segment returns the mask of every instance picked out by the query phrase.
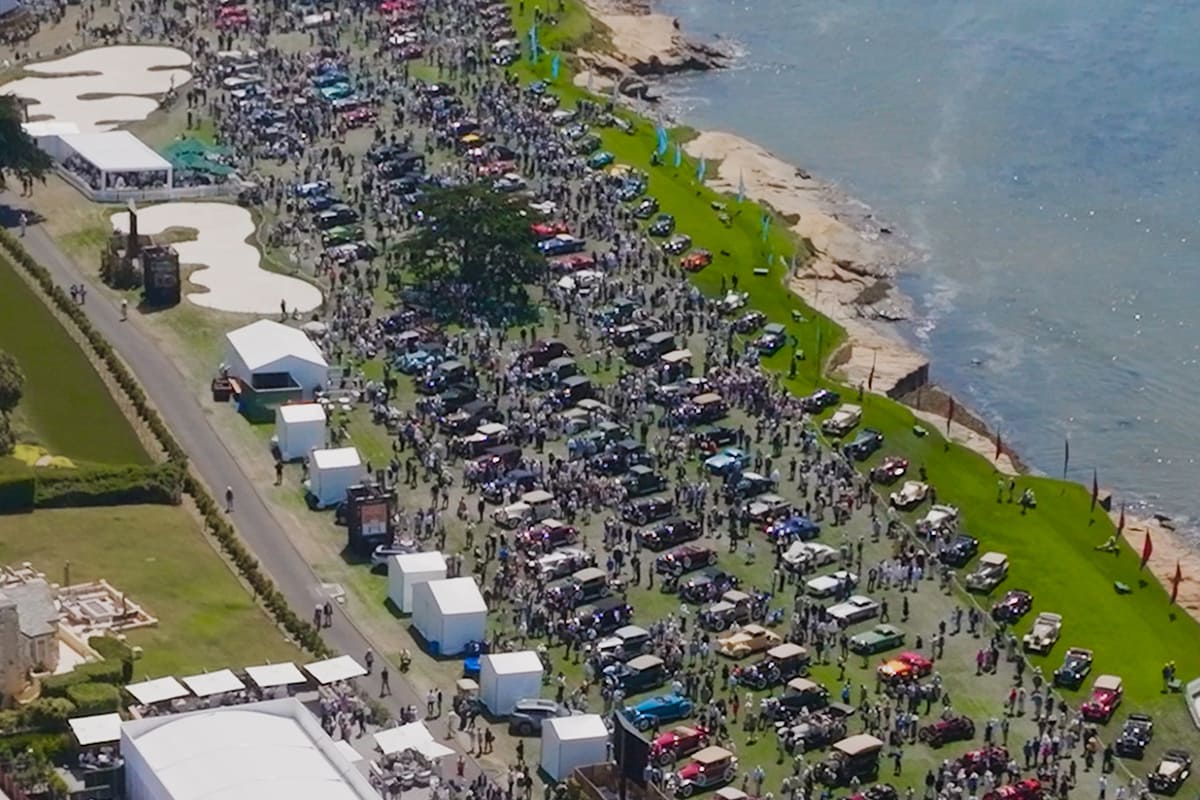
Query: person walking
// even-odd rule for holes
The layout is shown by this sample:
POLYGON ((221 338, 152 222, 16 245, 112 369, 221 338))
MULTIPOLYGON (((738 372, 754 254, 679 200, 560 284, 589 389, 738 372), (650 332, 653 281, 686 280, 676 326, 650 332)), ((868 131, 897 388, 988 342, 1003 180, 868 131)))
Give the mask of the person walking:
POLYGON ((232 486, 227 486, 225 493, 226 511, 228 513, 232 513, 233 509, 233 504, 234 496, 232 486))
POLYGON ((389 679, 389 673, 387 668, 383 667, 380 674, 381 680, 380 697, 384 697, 391 694, 389 679))
POLYGON ((20 236, 25 238, 28 219, 26 212, 21 212, 19 218, 20 236))
POLYGON ((122 298, 120 302, 121 316, 121 321, 127 321, 128 317, 128 301, 126 298, 122 298))
POLYGON ((374 658, 373 652, 368 649, 364 655, 364 660, 366 671, 368 675, 372 673, 374 658))

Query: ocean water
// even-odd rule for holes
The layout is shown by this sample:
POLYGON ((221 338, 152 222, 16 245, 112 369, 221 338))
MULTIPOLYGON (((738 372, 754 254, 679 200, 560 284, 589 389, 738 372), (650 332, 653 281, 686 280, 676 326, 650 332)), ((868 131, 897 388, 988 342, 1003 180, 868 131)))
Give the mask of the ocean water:
POLYGON ((1119 501, 1148 505, 1178 518, 1200 519, 1200 415, 1195 411, 1200 372, 1200 3, 1163 0, 1096 0, 1092 2, 937 0, 901 4, 880 0, 661 0, 658 10, 676 15, 690 34, 731 37, 745 52, 734 70, 672 78, 664 88, 670 105, 686 123, 741 134, 869 204, 881 218, 904 234, 924 255, 901 275, 900 286, 916 300, 917 316, 901 330, 932 357, 934 379, 964 397, 1040 472, 1061 474, 1065 438, 1071 439, 1071 478, 1090 484, 1092 466, 1119 501))

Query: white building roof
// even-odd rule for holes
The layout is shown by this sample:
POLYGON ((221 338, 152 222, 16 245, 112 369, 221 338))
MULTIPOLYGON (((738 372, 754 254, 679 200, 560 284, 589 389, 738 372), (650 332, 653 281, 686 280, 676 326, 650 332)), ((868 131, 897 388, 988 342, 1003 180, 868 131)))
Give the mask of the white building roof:
POLYGON ((362 462, 358 450, 354 447, 345 447, 341 448, 314 450, 312 454, 312 464, 315 469, 326 470, 360 466, 362 462))
POLYGON ((152 771, 172 800, 251 800, 255 798, 285 798, 297 800, 379 800, 366 778, 346 759, 320 727, 316 718, 293 697, 245 705, 229 706, 183 714, 148 718, 123 724, 123 750, 127 744, 137 750, 145 766, 152 771))
POLYGON ((607 738, 609 733, 600 715, 594 714, 572 716, 546 719, 544 724, 552 727, 560 741, 584 740, 607 738))
POLYGON ((449 579, 432 581, 425 584, 432 593, 433 600, 443 616, 450 616, 477 613, 486 613, 487 608, 477 584, 469 576, 449 579))
POLYGON ((518 652, 488 654, 482 656, 482 660, 490 663, 495 675, 511 675, 535 673, 542 674, 544 670, 544 666, 536 651, 522 651, 518 652))
POLYGON ((307 664, 304 668, 318 683, 325 685, 367 675, 367 670, 359 664, 349 655, 340 656, 307 664))
POLYGON ((250 371, 256 371, 289 357, 326 367, 327 363, 319 349, 303 331, 268 319, 262 319, 226 334, 226 338, 250 371))
POLYGON ((292 424, 312 422, 326 422, 327 418, 324 408, 318 403, 302 403, 298 404, 286 404, 278 407, 278 412, 281 418, 285 423, 292 424))
POLYGON ((145 681, 126 686, 126 690, 139 702, 147 705, 184 697, 188 695, 189 691, 173 677, 167 677, 145 681))
POLYGON ((79 744, 85 746, 110 743, 119 741, 120 735, 121 717, 117 712, 69 719, 69 724, 79 744))
MULTIPOLYGON (((40 120, 22 124, 22 128, 32 138, 36 138, 48 136, 60 136, 79 133, 79 126, 73 122, 57 120, 40 120)), ((0 10, 5 1, 0 0, 0 10)), ((0 14, 5 13, 1 10, 0 14)))
POLYGON ((103 172, 169 171, 171 167, 169 162, 131 133, 123 130, 92 133, 72 133, 60 134, 60 139, 79 155, 103 172))
POLYGON ((240 691, 246 688, 244 684, 230 669, 223 669, 214 672, 198 674, 182 678, 182 682, 198 697, 205 697, 214 695, 240 691))
POLYGON ((419 573, 432 572, 446 569, 447 565, 443 553, 436 551, 425 552, 397 555, 393 557, 393 564, 397 570, 407 573, 419 573))
POLYGON ((287 685, 307 683, 307 679, 293 663, 288 662, 276 664, 269 664, 245 668, 247 675, 259 688, 268 688, 287 685))

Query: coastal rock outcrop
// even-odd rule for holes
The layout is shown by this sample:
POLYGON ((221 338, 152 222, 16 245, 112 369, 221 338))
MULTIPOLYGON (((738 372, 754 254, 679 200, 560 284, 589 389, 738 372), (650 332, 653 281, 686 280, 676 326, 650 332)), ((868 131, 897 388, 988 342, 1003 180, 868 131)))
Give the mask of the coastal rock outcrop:
POLYGON ((625 75, 658 76, 686 71, 716 69, 728 66, 733 57, 732 49, 719 42, 711 43, 696 41, 683 34, 677 19, 668 15, 652 13, 649 0, 585 0, 588 9, 595 19, 607 29, 612 46, 612 54, 580 53, 580 57, 588 69, 603 77, 618 78, 625 75))

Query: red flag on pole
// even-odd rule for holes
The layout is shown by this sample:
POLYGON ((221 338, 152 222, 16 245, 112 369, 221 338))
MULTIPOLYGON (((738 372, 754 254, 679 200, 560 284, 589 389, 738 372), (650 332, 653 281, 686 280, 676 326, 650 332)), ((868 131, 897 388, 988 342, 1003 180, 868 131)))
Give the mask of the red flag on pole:
POLYGON ((954 398, 950 396, 946 419, 946 431, 948 436, 950 430, 951 422, 954 415, 956 406, 954 398))
POLYGON ((996 453, 995 454, 995 460, 998 460, 1002 453, 1002 443, 1001 436, 999 432, 997 432, 995 438, 996 453))
POLYGON ((1176 570, 1174 575, 1170 581, 1172 585, 1170 600, 1171 604, 1175 604, 1177 597, 1179 586, 1183 578, 1179 561, 1177 561, 1176 570))
POLYGON ((873 351, 873 358, 871 367, 869 373, 867 383, 868 390, 873 390, 873 381, 875 373, 877 353, 877 351, 873 351))
POLYGON ((1117 529, 1118 535, 1123 534, 1123 529, 1125 525, 1125 505, 1126 504, 1122 503, 1117 529))
POLYGON ((1090 512, 1094 512, 1098 498, 1098 480, 1095 467, 1093 470, 1093 479, 1090 512))
POLYGON ((1151 537, 1149 531, 1146 531, 1141 557, 1141 561, 1139 569, 1143 569, 1146 565, 1153 552, 1153 547, 1151 537))

